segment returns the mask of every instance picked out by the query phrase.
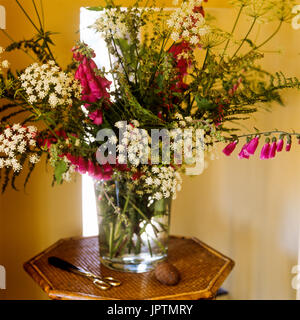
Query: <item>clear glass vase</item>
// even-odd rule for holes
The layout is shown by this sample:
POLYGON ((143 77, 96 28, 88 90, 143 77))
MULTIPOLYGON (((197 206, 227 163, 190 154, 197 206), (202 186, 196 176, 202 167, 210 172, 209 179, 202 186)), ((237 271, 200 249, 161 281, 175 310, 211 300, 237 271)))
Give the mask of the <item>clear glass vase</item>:
POLYGON ((158 262, 162 261, 167 257, 170 219, 171 198, 167 199, 155 200, 150 196, 141 196, 136 194, 134 188, 128 188, 128 184, 117 181, 98 181, 94 181, 99 228, 99 237, 100 259, 104 265, 115 270, 131 272, 146 272, 152 270, 158 262))

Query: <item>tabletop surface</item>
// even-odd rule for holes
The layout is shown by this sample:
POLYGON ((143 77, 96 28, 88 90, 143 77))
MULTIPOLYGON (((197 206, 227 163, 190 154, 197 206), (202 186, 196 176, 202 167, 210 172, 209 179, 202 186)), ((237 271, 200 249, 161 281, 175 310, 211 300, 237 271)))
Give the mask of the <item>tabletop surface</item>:
POLYGON ((212 299, 234 266, 234 261, 195 238, 177 237, 171 235, 169 243, 168 261, 177 267, 181 276, 181 281, 175 286, 166 286, 157 281, 153 271, 135 274, 115 271, 107 268, 100 263, 99 254, 98 237, 72 238, 62 239, 24 264, 24 269, 39 285, 48 295, 52 299, 61 299, 65 300, 78 299, 123 300, 183 300, 212 299), (121 281, 123 285, 104 291, 97 288, 89 279, 54 267, 48 264, 49 256, 56 256, 100 276, 111 276, 121 281))

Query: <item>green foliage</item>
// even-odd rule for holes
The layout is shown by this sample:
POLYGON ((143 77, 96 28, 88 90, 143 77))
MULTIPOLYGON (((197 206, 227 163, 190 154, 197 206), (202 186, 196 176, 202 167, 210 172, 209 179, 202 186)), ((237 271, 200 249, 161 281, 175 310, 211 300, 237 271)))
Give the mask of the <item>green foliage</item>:
POLYGON ((68 170, 68 167, 65 161, 63 160, 59 160, 61 161, 57 161, 55 165, 55 169, 54 174, 56 182, 59 184, 62 182, 63 177, 62 177, 64 173, 68 170))

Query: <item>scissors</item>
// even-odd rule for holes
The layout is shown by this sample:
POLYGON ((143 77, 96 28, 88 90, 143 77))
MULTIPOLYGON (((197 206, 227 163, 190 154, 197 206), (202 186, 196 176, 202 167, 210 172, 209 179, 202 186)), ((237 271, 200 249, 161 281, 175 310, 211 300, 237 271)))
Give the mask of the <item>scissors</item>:
POLYGON ((67 271, 83 276, 90 279, 94 284, 96 286, 102 290, 107 290, 111 288, 112 287, 116 287, 121 285, 120 281, 111 277, 102 277, 98 276, 79 267, 75 266, 68 262, 57 257, 52 256, 48 258, 48 263, 51 265, 61 269, 67 271))

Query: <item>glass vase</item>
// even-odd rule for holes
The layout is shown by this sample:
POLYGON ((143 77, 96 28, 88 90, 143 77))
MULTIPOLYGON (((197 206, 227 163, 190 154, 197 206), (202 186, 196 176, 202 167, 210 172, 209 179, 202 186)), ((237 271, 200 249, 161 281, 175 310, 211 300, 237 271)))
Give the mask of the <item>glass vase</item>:
POLYGON ((167 258, 169 230, 171 202, 171 198, 158 200, 154 200, 151 195, 143 196, 137 194, 130 184, 117 181, 98 181, 94 181, 99 229, 99 237, 100 259, 102 264, 114 270, 132 272, 136 273, 149 271, 153 269, 157 263, 167 258))

